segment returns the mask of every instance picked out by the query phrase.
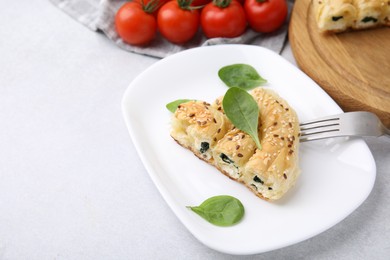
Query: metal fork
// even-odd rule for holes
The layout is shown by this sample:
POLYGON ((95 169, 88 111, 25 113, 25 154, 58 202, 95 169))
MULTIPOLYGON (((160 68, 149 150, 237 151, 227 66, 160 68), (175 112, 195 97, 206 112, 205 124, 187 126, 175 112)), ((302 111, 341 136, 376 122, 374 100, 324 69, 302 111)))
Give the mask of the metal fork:
POLYGON ((310 141, 334 137, 351 136, 371 136, 378 137, 384 135, 390 137, 390 130, 385 127, 377 116, 370 112, 363 112, 349 112, 308 121, 300 124, 301 129, 300 142, 310 141))

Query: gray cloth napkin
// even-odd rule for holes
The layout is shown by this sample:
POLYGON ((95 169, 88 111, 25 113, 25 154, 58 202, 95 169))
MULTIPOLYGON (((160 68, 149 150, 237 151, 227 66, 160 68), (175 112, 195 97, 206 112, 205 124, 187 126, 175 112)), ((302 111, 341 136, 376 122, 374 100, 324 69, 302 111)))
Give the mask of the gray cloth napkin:
MULTIPOLYGON (((255 32, 248 28, 242 36, 234 38, 216 38, 208 39, 199 31, 197 35, 188 43, 181 45, 171 43, 159 35, 152 43, 145 47, 134 46, 124 43, 117 33, 115 29, 114 19, 116 11, 127 1, 124 0, 49 0, 55 5, 66 13, 86 26, 93 31, 102 32, 119 47, 132 52, 162 58, 186 49, 201 46, 224 44, 248 44, 262 46, 270 49, 278 53, 282 51, 286 38, 289 18, 282 27, 273 33, 265 34, 255 32)), ((289 2, 289 14, 292 8, 292 2, 289 2)))

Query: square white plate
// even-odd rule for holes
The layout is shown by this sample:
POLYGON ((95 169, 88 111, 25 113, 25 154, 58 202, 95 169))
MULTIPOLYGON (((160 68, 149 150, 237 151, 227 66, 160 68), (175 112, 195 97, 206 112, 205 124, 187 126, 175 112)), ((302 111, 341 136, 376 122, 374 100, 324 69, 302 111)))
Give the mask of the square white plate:
POLYGON ((122 103, 124 117, 135 146, 150 176, 163 197, 180 220, 196 238, 209 247, 222 252, 232 254, 255 254, 287 246, 309 238, 318 234, 338 223, 358 207, 367 197, 371 191, 375 180, 376 168, 372 155, 364 141, 360 139, 332 139, 301 144, 300 151, 301 175, 296 185, 279 201, 271 203, 261 200, 243 185, 233 181, 177 144, 170 136, 170 125, 171 113, 164 107, 167 103, 181 98, 196 99, 211 102, 226 92, 227 88, 219 78, 217 73, 221 67, 237 63, 251 64, 268 82, 266 86, 275 90, 294 107, 301 121, 343 112, 335 102, 313 81, 298 69, 277 54, 264 48, 246 45, 219 45, 191 49, 168 57, 157 62, 141 74, 131 83, 124 96, 122 103), (245 208, 245 216, 241 222, 231 227, 217 227, 207 222, 186 207, 199 204, 209 197, 223 194, 234 196, 242 202, 245 208))

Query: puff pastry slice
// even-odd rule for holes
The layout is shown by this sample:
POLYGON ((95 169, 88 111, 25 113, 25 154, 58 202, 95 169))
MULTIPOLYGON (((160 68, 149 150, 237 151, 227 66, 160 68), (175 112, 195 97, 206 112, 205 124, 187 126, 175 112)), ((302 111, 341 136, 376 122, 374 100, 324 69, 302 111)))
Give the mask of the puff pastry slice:
POLYGON ((213 163, 212 149, 215 145, 225 134, 231 127, 231 124, 224 114, 212 107, 209 103, 200 101, 190 101, 179 105, 172 119, 172 125, 171 136, 181 145, 191 150, 198 157, 210 163, 213 163))
POLYGON ((299 122, 295 111, 280 96, 270 89, 258 88, 251 93, 258 104, 260 110, 258 131, 262 149, 258 150, 255 143, 249 135, 234 127, 225 115, 221 104, 223 97, 218 98, 212 105, 201 101, 192 101, 181 104, 173 115, 171 135, 180 145, 189 149, 198 157, 213 165, 219 170, 230 178, 244 184, 259 197, 268 200, 276 200, 280 198, 294 185, 299 173, 299 163, 298 159, 299 141, 298 137, 299 131, 299 122))
POLYGON ((262 145, 262 150, 257 149, 254 155, 250 158, 245 167, 245 172, 240 179, 249 188, 257 195, 262 198, 269 200, 276 200, 281 198, 295 183, 300 173, 298 156, 299 150, 299 121, 296 113, 288 103, 272 90, 262 88, 254 89, 252 94, 259 104, 260 112, 260 121, 261 123, 259 131, 260 141, 262 145))

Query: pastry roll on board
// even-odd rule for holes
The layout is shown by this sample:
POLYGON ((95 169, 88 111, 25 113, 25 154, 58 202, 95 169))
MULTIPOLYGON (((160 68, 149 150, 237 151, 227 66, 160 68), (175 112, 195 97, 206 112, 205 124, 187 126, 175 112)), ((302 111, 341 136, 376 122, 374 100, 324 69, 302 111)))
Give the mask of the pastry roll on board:
POLYGON ((352 0, 314 0, 313 4, 315 12, 315 16, 318 26, 321 31, 328 31, 339 32, 344 31, 348 28, 353 26, 356 15, 356 9, 354 5, 352 0))
POLYGON ((389 17, 389 8, 390 0, 313 0, 314 15, 317 23, 318 28, 322 31, 337 32, 341 32, 353 29, 354 30, 358 30, 383 26, 390 26, 389 17))
POLYGON ((355 6, 357 11, 356 16, 356 21, 353 25, 354 30, 355 29, 363 29, 380 26, 379 25, 381 24, 381 19, 384 14, 385 10, 384 0, 353 0, 355 6))

